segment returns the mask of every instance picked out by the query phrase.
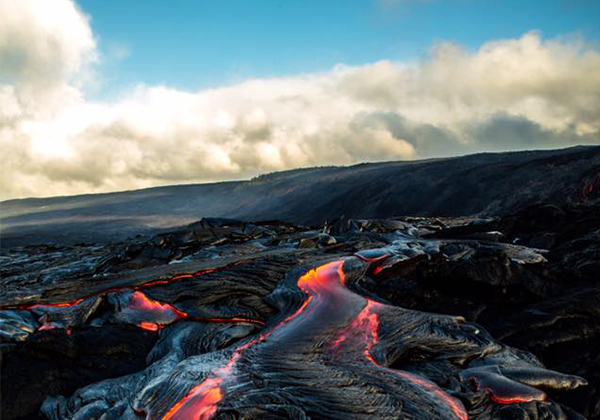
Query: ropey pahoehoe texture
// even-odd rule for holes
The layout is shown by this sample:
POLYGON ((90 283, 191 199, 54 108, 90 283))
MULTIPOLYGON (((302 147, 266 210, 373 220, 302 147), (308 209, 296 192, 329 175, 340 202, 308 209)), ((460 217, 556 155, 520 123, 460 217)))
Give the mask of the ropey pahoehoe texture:
POLYGON ((579 205, 530 207, 501 218, 444 218, 336 219, 313 229, 282 222, 249 223, 226 219, 205 219, 176 231, 106 245, 42 246, 3 249, 0 333, 2 337, 2 410, 4 419, 50 419, 325 418, 481 418, 576 419, 598 417, 598 309, 599 289, 595 277, 600 259, 600 213, 593 199, 579 205))

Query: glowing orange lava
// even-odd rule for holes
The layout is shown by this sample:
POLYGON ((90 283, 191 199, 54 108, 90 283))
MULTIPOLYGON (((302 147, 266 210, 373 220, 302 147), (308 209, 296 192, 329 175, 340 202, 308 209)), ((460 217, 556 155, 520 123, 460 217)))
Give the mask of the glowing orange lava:
POLYGON ((132 293, 129 303, 129 307, 130 309, 142 311, 150 313, 163 314, 167 314, 171 317, 180 318, 188 315, 169 304, 164 304, 154 300, 149 299, 144 293, 136 291, 132 293))
POLYGON ((446 403, 458 418, 462 420, 467 420, 468 416, 464 406, 457 400, 451 397, 443 391, 434 383, 419 376, 402 371, 395 371, 400 375, 411 381, 420 385, 428 391, 433 394, 446 403))
POLYGON ((318 294, 323 291, 337 285, 343 285, 345 282, 345 274, 343 271, 343 261, 334 261, 318 267, 312 270, 300 277, 297 283, 301 290, 311 294, 318 294))
POLYGON ((182 318, 187 317, 187 314, 171 305, 153 300, 149 298, 142 292, 136 291, 130 295, 127 307, 121 311, 124 315, 127 322, 131 322, 136 319, 136 324, 141 328, 150 331, 157 331, 174 322, 182 318))
POLYGON ((36 304, 29 306, 23 309, 36 309, 55 308, 72 307, 78 305, 83 302, 86 298, 82 298, 75 301, 69 302, 58 303, 40 304, 36 304))
POLYGON ((379 266, 378 266, 374 268, 373 273, 374 274, 376 275, 383 271, 383 267, 379 266))
POLYGON ((158 324, 151 322, 141 322, 137 325, 141 328, 145 330, 152 331, 158 331, 160 327, 159 326, 158 324))
MULTIPOLYGON (((226 365, 214 371, 198 385, 192 388, 184 398, 177 403, 163 416, 161 420, 186 420, 194 418, 208 419, 216 412, 217 406, 224 394, 224 385, 231 379, 236 364, 245 349, 262 342, 269 342, 268 338, 272 336, 276 344, 278 340, 284 342, 295 334, 306 335, 306 329, 312 328, 311 319, 316 317, 319 324, 325 322, 324 318, 332 312, 340 309, 340 305, 344 306, 365 300, 344 287, 346 278, 343 270, 344 260, 329 262, 309 271, 298 279, 297 286, 308 295, 302 305, 292 314, 287 317, 269 331, 235 349, 226 365)), ((377 343, 379 322, 375 309, 382 305, 367 299, 366 304, 347 328, 343 330, 331 346, 336 347, 348 339, 346 333, 359 331, 363 332, 365 345, 363 355, 380 369, 388 369, 378 364, 371 354, 371 349, 377 343)), ((462 405, 444 392, 432 382, 418 376, 403 372, 393 371, 406 379, 421 386, 444 402, 460 420, 467 420, 467 415, 462 405)), ((329 318, 337 316, 332 314, 329 318)))
POLYGON ((52 324, 44 323, 46 324, 42 324, 38 329, 38 331, 49 330, 53 329, 57 329, 59 327, 57 326, 52 324))
POLYGON ((108 294, 106 293, 120 292, 126 289, 140 290, 158 285, 169 284, 176 281, 184 279, 188 279, 212 273, 223 271, 235 266, 251 261, 252 260, 241 260, 236 262, 228 264, 220 268, 200 270, 194 273, 179 274, 175 275, 168 279, 155 280, 136 286, 127 286, 116 288, 110 288, 86 296, 77 300, 68 302, 36 304, 8 305, 0 307, 0 310, 15 308, 23 310, 29 310, 39 308, 53 308, 70 307, 75 306, 94 296, 108 294))
MULTIPOLYGON (((236 348, 226 365, 214 371, 198 385, 193 388, 160 419, 163 420, 186 420, 193 419, 208 420, 216 411, 218 402, 223 398, 222 386, 232 375, 235 365, 242 355, 243 350, 263 341, 304 312, 307 307, 314 297, 310 294, 300 307, 293 313, 270 330, 260 335, 256 338, 236 348)), ((327 287, 332 274, 337 274, 338 281, 343 281, 344 275, 342 268, 343 261, 338 261, 326 264, 308 272, 298 280, 298 284, 302 290, 314 292, 323 287, 327 287)))
POLYGON ((540 390, 532 388, 523 390, 511 390, 510 387, 495 387, 491 378, 483 376, 479 377, 474 375, 467 378, 474 382, 477 390, 480 391, 488 392, 491 400, 499 404, 507 405, 512 404, 525 403, 535 401, 545 401, 547 398, 547 394, 540 390))
POLYGON ((217 404, 223 397, 220 387, 221 382, 223 382, 223 378, 216 377, 207 379, 195 387, 181 400, 170 409, 162 418, 163 420, 176 419, 188 420, 187 419, 207 420, 217 411, 217 404))
POLYGON ((188 317, 197 321, 210 322, 243 322, 264 325, 262 321, 249 318, 239 317, 226 318, 196 317, 191 317, 186 313, 168 304, 158 302, 149 298, 142 292, 137 291, 132 293, 127 310, 133 312, 146 319, 136 324, 141 328, 150 331, 157 331, 174 322, 182 318, 188 317))
MULTIPOLYGON (((496 403, 505 405, 512 404, 531 402, 537 400, 541 399, 529 397, 516 396, 518 397, 505 398, 499 397, 495 395, 493 393, 490 395, 490 399, 496 403)), ((543 401, 547 398, 544 395, 544 398, 540 401, 543 401)))
MULTIPOLYGON (((367 359, 374 364, 383 369, 388 369, 379 365, 370 352, 378 339, 378 332, 379 320, 376 312, 376 308, 383 305, 367 299, 367 304, 361 312, 356 317, 350 325, 350 331, 354 332, 359 331, 363 331, 365 342, 364 354, 367 359)), ((468 416, 466 411, 461 403, 457 400, 451 397, 434 383, 422 377, 402 371, 389 369, 396 374, 422 387, 445 403, 454 414, 461 420, 467 420, 468 416)), ((338 339, 334 343, 334 347, 338 346, 347 339, 347 330, 344 330, 338 339)))
MULTIPOLYGON (((161 420, 209 420, 217 411, 218 405, 224 397, 228 383, 234 379, 236 365, 245 350, 260 343, 265 346, 287 346, 289 342, 297 342, 301 339, 307 340, 315 334, 328 334, 342 322, 348 327, 341 329, 332 346, 348 345, 350 336, 353 343, 364 343, 364 349, 359 344, 360 354, 379 369, 387 369, 421 387, 431 394, 437 397, 461 420, 467 420, 467 414, 462 405, 443 391, 434 383, 419 376, 405 372, 392 370, 379 365, 372 354, 373 347, 377 344, 379 321, 377 311, 383 305, 355 294, 345 287, 344 260, 336 260, 322 265, 310 270, 298 279, 297 286, 307 295, 297 310, 267 331, 237 347, 224 365, 214 370, 163 415, 161 420)), ((167 280, 158 280, 134 288, 127 305, 123 310, 125 318, 135 320, 140 328, 151 331, 157 331, 167 325, 189 315, 171 305, 152 300, 138 289, 217 271, 212 269, 192 274, 182 274, 167 280)), ((263 325, 261 321, 241 317, 229 318, 209 318, 191 317, 191 319, 220 322, 251 322, 263 325)), ((385 258, 377 256, 371 257, 366 255, 360 258, 368 262, 376 261, 385 258)), ((70 306, 81 303, 84 299, 69 303, 54 304, 52 307, 70 306)))

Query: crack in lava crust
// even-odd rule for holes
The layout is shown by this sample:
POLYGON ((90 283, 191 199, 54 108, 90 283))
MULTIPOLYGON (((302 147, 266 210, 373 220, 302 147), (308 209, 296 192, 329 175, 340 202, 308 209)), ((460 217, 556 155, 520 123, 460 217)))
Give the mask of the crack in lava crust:
MULTIPOLYGON (((218 409, 218 405, 227 395, 227 386, 236 379, 237 364, 248 350, 252 350, 251 356, 259 360, 278 355, 297 353, 306 353, 306 348, 315 348, 315 342, 330 343, 324 352, 335 353, 339 347, 346 347, 346 352, 359 354, 358 358, 366 359, 374 368, 388 371, 426 392, 446 408, 448 418, 467 419, 467 414, 462 404, 448 395, 432 382, 416 375, 390 369, 379 365, 370 352, 377 341, 377 333, 379 322, 376 310, 382 305, 357 295, 345 287, 344 260, 336 260, 322 265, 309 271, 298 279, 297 285, 306 295, 304 302, 296 311, 271 329, 252 340, 237 347, 226 365, 213 371, 208 377, 189 391, 186 396, 174 405, 160 420, 189 420, 193 419, 206 420, 214 416, 218 409)), ((285 382, 272 385, 286 386, 285 382)))
MULTIPOLYGON (((102 290, 76 300, 64 302, 17 305, 13 309, 29 311, 37 317, 40 324, 36 331, 42 331, 54 329, 64 329, 67 335, 71 335, 72 327, 64 320, 70 318, 69 312, 85 305, 92 307, 98 298, 104 298, 111 294, 122 295, 124 298, 123 307, 117 317, 123 321, 131 323, 146 331, 156 332, 181 319, 187 318, 203 322, 232 322, 249 323, 264 326, 264 321, 247 317, 210 317, 194 316, 180 310, 170 304, 151 299, 141 290, 149 289, 155 286, 168 285, 183 279, 189 279, 223 271, 235 266, 248 262, 250 260, 241 260, 218 268, 201 270, 194 273, 187 273, 175 275, 168 279, 150 281, 140 285, 126 286, 102 290)), ((9 310, 10 307, 0 307, 0 311, 9 310)))

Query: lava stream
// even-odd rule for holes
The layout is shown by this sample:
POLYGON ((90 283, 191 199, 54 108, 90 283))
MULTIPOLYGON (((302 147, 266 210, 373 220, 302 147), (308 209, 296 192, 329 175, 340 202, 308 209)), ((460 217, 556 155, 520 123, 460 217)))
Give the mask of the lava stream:
POLYGON ((76 306, 88 299, 94 296, 101 296, 110 293, 120 292, 129 289, 137 290, 136 291, 160 285, 166 285, 184 279, 190 279, 208 274, 221 272, 252 260, 240 260, 218 268, 201 270, 193 273, 187 273, 175 275, 167 279, 154 280, 135 286, 127 286, 105 289, 78 299, 73 301, 54 303, 31 304, 11 305, 0 307, 0 310, 11 309, 13 308, 21 310, 30 310, 38 308, 63 308, 76 306))
MULTIPOLYGON (((345 333, 351 329, 354 336, 358 333, 363 333, 362 346, 358 351, 378 368, 390 370, 377 364, 369 351, 377 342, 377 331, 379 323, 375 309, 381 305, 355 294, 345 287, 344 260, 338 260, 320 266, 308 272, 298 279, 297 285, 307 296, 300 308, 271 329, 254 339, 236 348, 226 365, 212 372, 199 384, 194 387, 161 418, 161 420, 188 420, 195 419, 206 420, 216 413, 218 404, 227 394, 227 384, 235 380, 236 365, 247 349, 254 346, 252 356, 260 358, 293 353, 304 353, 308 350, 319 346, 314 343, 331 342, 333 347, 343 345, 346 340, 345 333)), ((411 382, 435 397, 456 419, 467 420, 466 412, 460 403, 449 396, 433 383, 415 375, 397 371, 392 372, 411 382)))
MULTIPOLYGON (((205 322, 240 322, 251 323, 263 326, 263 321, 245 317, 207 317, 191 316, 171 305, 150 299, 140 290, 156 286, 169 284, 184 279, 190 279, 212 273, 216 273, 249 261, 250 260, 241 260, 219 268, 201 270, 194 273, 179 274, 164 280, 155 280, 136 286, 127 286, 116 288, 111 288, 71 301, 66 302, 16 305, 16 309, 34 311, 45 313, 40 319, 41 326, 36 330, 40 331, 65 328, 61 323, 53 323, 53 319, 57 311, 66 310, 76 307, 90 301, 94 296, 104 296, 110 293, 127 293, 133 291, 124 310, 126 318, 138 318, 134 324, 143 329, 155 332, 180 319, 187 318, 205 322)), ((66 332, 70 335, 72 330, 66 327, 66 332)))
POLYGON ((466 420, 468 416, 462 404, 447 394, 434 383, 424 378, 417 375, 402 371, 389 369, 385 367, 380 366, 371 354, 371 350, 377 342, 378 338, 377 329, 378 331, 379 322, 376 310, 382 305, 374 301, 367 299, 367 304, 348 327, 342 332, 332 346, 336 348, 346 342, 350 333, 354 335, 358 333, 362 333, 364 341, 364 356, 379 368, 386 369, 421 387, 447 405, 450 410, 461 420, 466 420))

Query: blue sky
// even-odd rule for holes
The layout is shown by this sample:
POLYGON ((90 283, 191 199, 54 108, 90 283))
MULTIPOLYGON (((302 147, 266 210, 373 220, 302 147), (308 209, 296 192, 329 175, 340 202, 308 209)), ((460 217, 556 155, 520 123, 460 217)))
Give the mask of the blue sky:
POLYGON ((453 41, 468 49, 475 49, 488 40, 515 38, 530 30, 540 30, 544 39, 562 36, 582 36, 589 42, 600 42, 600 2, 592 0, 331 0, 282 1, 278 0, 227 0, 209 1, 187 0, 139 0, 117 1, 78 0, 80 8, 91 17, 91 24, 103 56, 102 72, 105 80, 101 95, 107 95, 140 83, 152 85, 162 84, 181 89, 194 90, 231 84, 245 79, 294 75, 301 73, 325 71, 339 63, 358 65, 383 59, 412 60, 423 57, 434 43, 440 40, 453 41))

